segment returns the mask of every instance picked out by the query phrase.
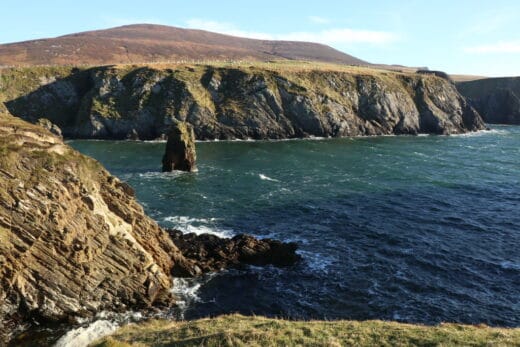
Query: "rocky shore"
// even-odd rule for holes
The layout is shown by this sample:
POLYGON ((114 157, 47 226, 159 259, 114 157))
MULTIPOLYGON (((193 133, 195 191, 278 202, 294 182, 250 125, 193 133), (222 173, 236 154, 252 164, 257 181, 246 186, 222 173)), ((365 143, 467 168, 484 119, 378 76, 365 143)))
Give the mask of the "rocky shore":
POLYGON ((119 311, 157 306, 169 306, 175 304, 175 298, 171 293, 172 277, 190 277, 240 263, 254 263, 254 252, 261 253, 268 247, 275 260, 280 253, 290 263, 297 260, 294 244, 260 241, 245 236, 232 247, 224 247, 232 241, 221 241, 211 244, 201 237, 205 251, 209 254, 217 253, 230 261, 211 262, 187 250, 198 242, 196 237, 190 237, 190 247, 179 234, 174 239, 145 214, 142 207, 136 201, 132 188, 107 172, 98 162, 77 152, 65 144, 61 139, 42 127, 29 124, 0 110, 0 332, 0 344, 7 339, 6 333, 15 331, 28 322, 62 321, 91 316, 102 310, 119 311), (183 249, 175 244, 182 241, 183 249), (238 251, 242 257, 236 257, 238 251))
POLYGON ((62 67, 3 69, 0 75, 0 97, 12 114, 34 123, 43 117, 60 128, 65 138, 136 139, 147 140, 165 137, 172 123, 182 121, 192 124, 197 140, 224 139, 274 139, 308 137, 330 137, 399 134, 454 134, 484 129, 484 124, 480 116, 459 93, 450 81, 432 74, 412 74, 357 67, 337 66, 310 68, 303 63, 289 64, 267 64, 255 66, 159 65, 145 66, 108 66, 83 69, 62 67))

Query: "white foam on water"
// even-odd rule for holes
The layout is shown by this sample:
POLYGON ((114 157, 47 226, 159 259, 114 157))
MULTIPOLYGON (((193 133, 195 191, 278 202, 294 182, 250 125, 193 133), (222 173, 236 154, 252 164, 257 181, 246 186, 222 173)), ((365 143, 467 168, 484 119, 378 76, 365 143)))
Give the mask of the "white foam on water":
POLYGON ((501 129, 491 129, 489 130, 478 130, 478 131, 459 134, 443 135, 441 136, 460 137, 476 137, 488 135, 505 135, 509 134, 509 131, 501 129))
POLYGON ((59 339, 53 347, 85 347, 94 341, 101 338, 111 334, 119 327, 119 324, 112 321, 106 320, 98 320, 93 322, 87 326, 74 329, 68 332, 59 339))
POLYGON ((520 263, 516 263, 511 261, 504 261, 500 263, 500 265, 503 269, 514 270, 520 270, 520 263))
POLYGON ((170 216, 164 218, 164 221, 169 222, 173 224, 173 228, 179 230, 184 233, 194 233, 198 235, 203 234, 210 234, 218 236, 222 238, 230 238, 234 236, 234 231, 230 229, 220 228, 215 226, 215 222, 220 219, 214 218, 193 218, 185 216, 170 216))
POLYGON ((297 250, 296 253, 300 255, 303 259, 306 264, 312 271, 317 272, 323 272, 327 273, 330 267, 336 260, 334 257, 302 250, 297 250))
POLYGON ((174 278, 172 287, 171 292, 175 297, 176 301, 175 302, 178 309, 179 310, 177 318, 184 319, 184 314, 187 308, 193 303, 200 302, 201 298, 198 296, 198 292, 202 286, 208 282, 218 274, 212 273, 196 278, 174 278))
POLYGON ((259 176, 261 180, 265 180, 275 182, 280 182, 279 180, 271 178, 263 174, 259 174, 259 176))

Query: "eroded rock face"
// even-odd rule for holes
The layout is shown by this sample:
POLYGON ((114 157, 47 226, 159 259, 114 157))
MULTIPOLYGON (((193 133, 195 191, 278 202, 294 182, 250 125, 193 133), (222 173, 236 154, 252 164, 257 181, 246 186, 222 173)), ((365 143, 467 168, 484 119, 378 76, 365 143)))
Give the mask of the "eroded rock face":
POLYGON ((15 316, 20 322, 32 317, 47 320, 58 320, 91 315, 104 309, 119 310, 157 305, 170 305, 173 301, 170 292, 172 271, 196 274, 196 267, 183 257, 166 232, 144 214, 142 207, 136 202, 131 188, 111 175, 97 162, 76 152, 45 129, 31 125, 13 117, 1 114, 0 122, 0 330, 5 319, 15 316))
POLYGON ((47 117, 60 127, 66 137, 78 138, 135 139, 153 139, 165 136, 175 121, 188 122, 193 126, 197 139, 274 139, 315 136, 326 137, 422 133, 451 134, 485 129, 480 117, 458 92, 452 83, 433 74, 410 74, 385 71, 355 69, 351 71, 285 70, 278 71, 258 68, 217 68, 209 66, 176 66, 171 68, 155 69, 147 67, 100 67, 73 73, 69 76, 39 87, 27 95, 6 102, 12 114, 34 121, 38 117, 47 117), (66 100, 62 109, 57 109, 50 100, 66 100), (60 94, 66 92, 66 98, 60 94))
POLYGON ((189 124, 185 122, 176 122, 171 128, 166 138, 168 138, 162 162, 163 165, 162 172, 169 172, 176 170, 192 172, 196 171, 196 161, 195 138, 193 127, 189 124))
POLYGON ((497 78, 483 79, 466 82, 461 82, 456 85, 459 90, 478 111, 487 123, 498 124, 520 124, 520 77, 514 77, 510 78, 497 78))
POLYGON ((260 240, 248 235, 238 235, 232 238, 228 239, 209 234, 196 235, 195 233, 185 234, 176 230, 169 230, 170 235, 185 257, 191 260, 204 272, 218 271, 225 268, 234 267, 239 267, 245 264, 256 265, 260 266, 264 265, 287 266, 295 264, 301 257, 296 253, 297 247, 296 243, 286 243, 270 239, 264 239, 260 240))

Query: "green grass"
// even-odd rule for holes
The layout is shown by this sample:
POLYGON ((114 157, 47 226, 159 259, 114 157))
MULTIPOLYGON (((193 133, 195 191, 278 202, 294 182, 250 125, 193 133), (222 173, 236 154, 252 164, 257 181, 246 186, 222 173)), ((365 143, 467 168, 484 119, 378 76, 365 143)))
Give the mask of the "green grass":
POLYGON ((454 324, 443 324, 436 326, 427 326, 378 321, 292 321, 272 319, 261 317, 247 317, 239 315, 228 315, 215 318, 183 322, 156 320, 145 323, 129 325, 119 329, 111 336, 95 342, 92 347, 164 346, 520 346, 520 329, 491 328, 486 326, 473 326, 454 324))

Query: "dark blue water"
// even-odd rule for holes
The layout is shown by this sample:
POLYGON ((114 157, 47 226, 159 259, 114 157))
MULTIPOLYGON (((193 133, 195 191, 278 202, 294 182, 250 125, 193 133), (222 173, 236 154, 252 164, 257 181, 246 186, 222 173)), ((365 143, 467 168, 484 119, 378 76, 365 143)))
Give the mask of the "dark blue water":
POLYGON ((335 319, 382 319, 431 324, 444 321, 520 327, 520 127, 495 127, 493 131, 463 136, 385 137, 274 142, 218 142, 197 144, 199 173, 158 174, 164 143, 73 141, 73 147, 100 160, 110 171, 132 185, 147 212, 162 225, 197 232, 214 232, 225 236, 245 232, 258 236, 297 241, 304 262, 288 269, 252 268, 242 271, 228 271, 207 279, 185 313, 186 319, 233 312, 294 318, 335 319))

